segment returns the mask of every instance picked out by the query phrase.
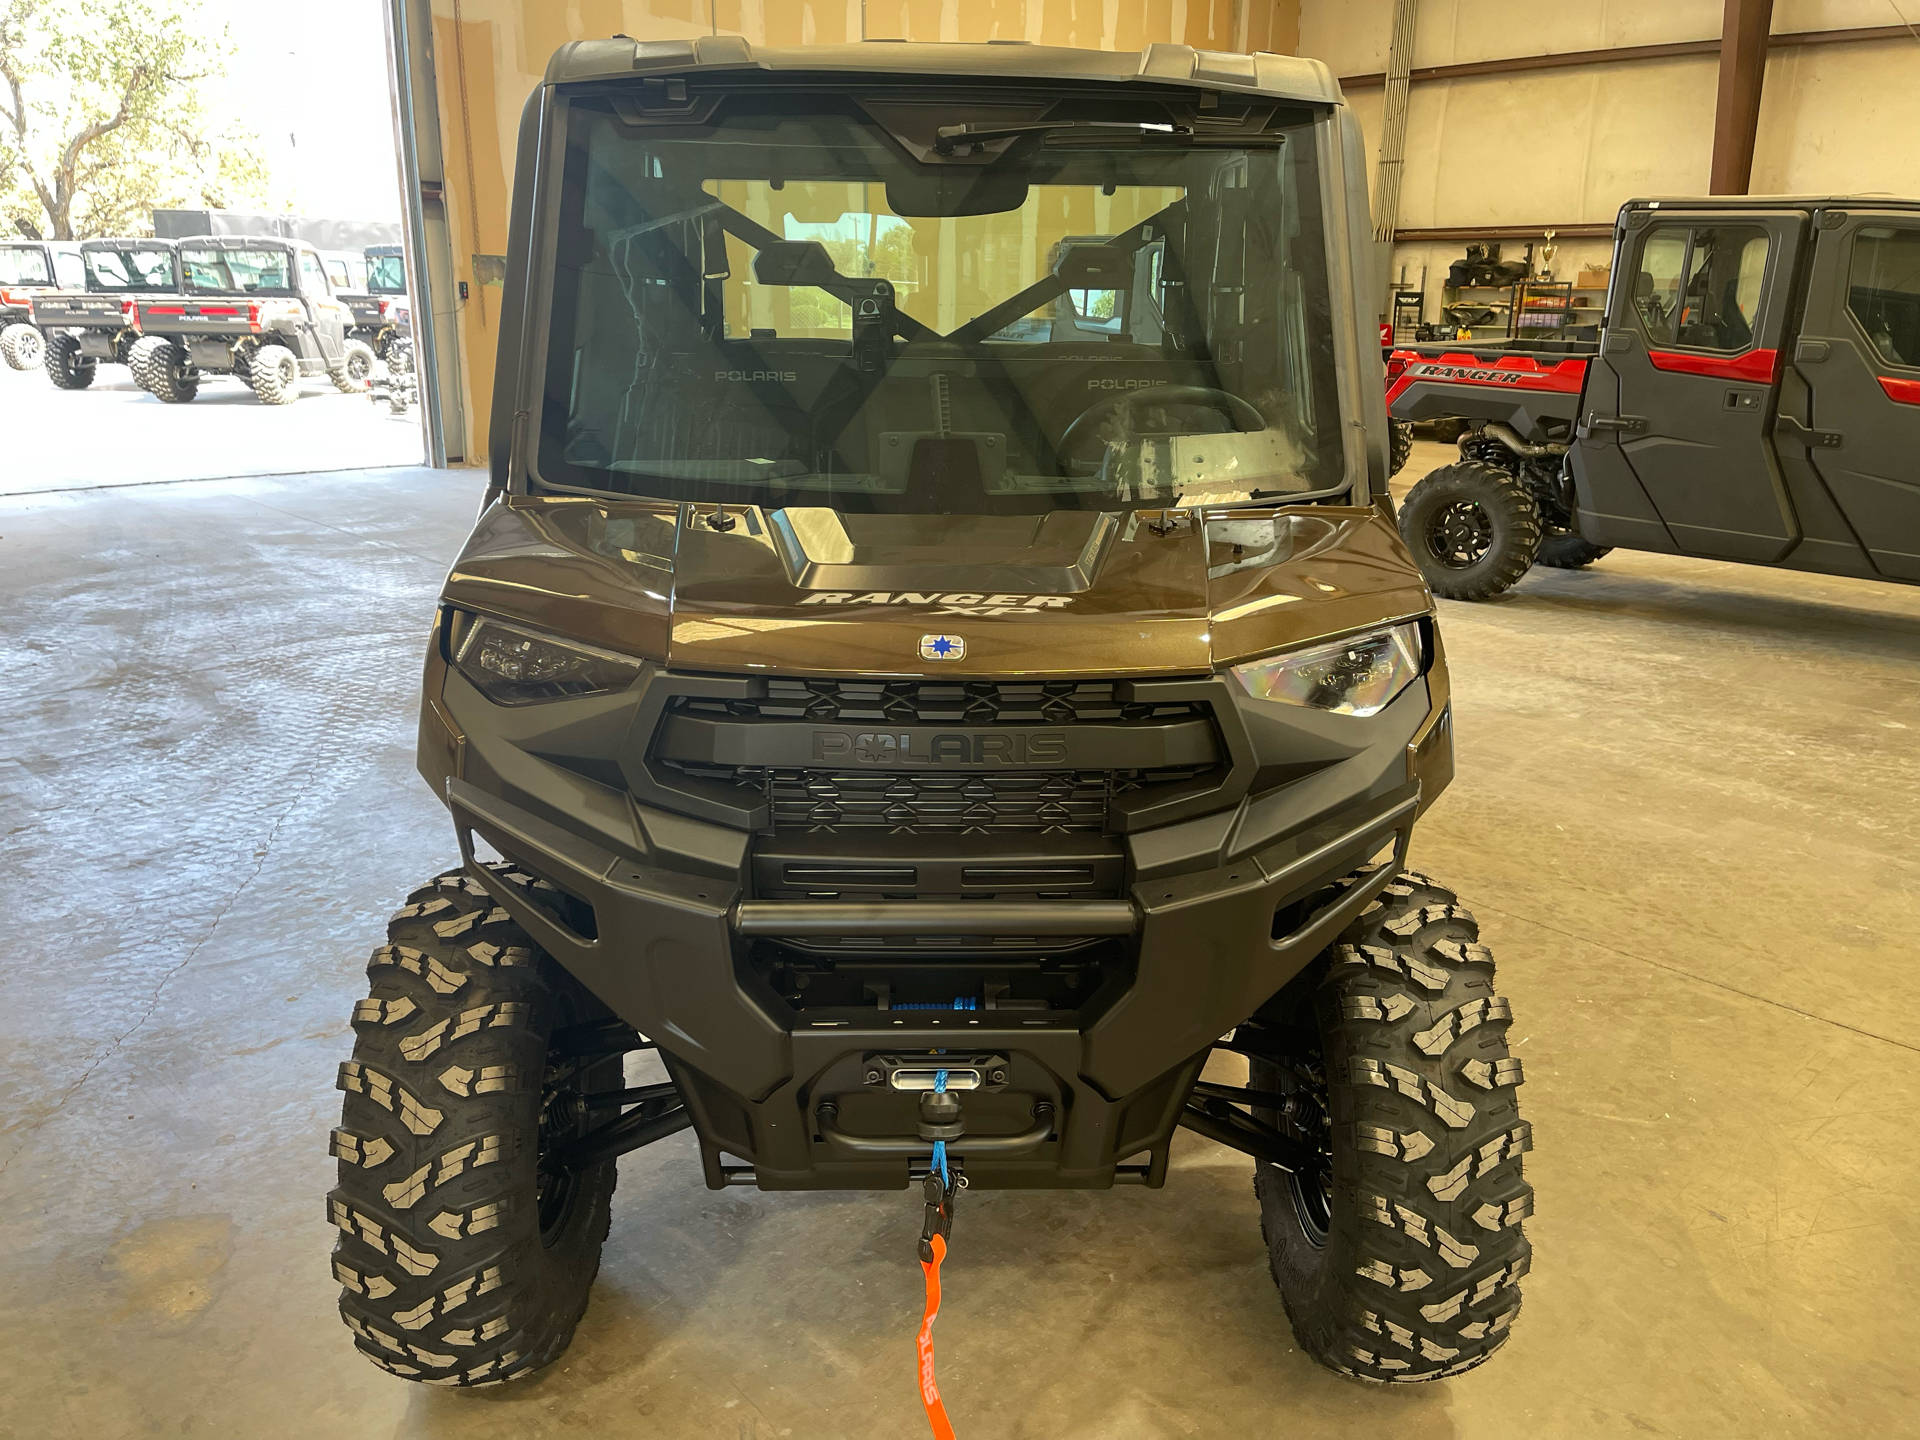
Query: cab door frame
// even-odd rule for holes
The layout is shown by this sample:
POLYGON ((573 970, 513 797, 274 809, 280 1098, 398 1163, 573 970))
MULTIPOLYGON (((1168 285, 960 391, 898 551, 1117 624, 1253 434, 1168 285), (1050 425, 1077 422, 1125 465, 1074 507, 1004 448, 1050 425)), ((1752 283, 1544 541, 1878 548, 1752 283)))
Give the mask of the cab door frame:
POLYGON ((298 286, 308 318, 307 333, 315 349, 314 357, 302 357, 310 363, 317 360, 318 368, 310 370, 303 364, 306 373, 328 373, 337 364, 343 361, 345 336, 352 323, 351 313, 345 305, 333 297, 324 262, 317 250, 298 244, 294 249, 294 268, 298 277, 298 286), (319 282, 317 290, 311 280, 316 274, 319 282), (308 269, 309 261, 313 267, 311 276, 308 269))
POLYGON ((1775 452, 1772 434, 1785 344, 1791 339, 1808 212, 1706 204, 1631 209, 1623 214, 1602 348, 1587 385, 1576 468, 1582 534, 1592 541, 1760 563, 1778 563, 1801 541, 1802 529, 1775 452), (1649 241, 1677 229, 1685 232, 1677 298, 1685 304, 1698 231, 1748 226, 1765 232, 1768 248, 1746 344, 1737 348, 1687 343, 1680 335, 1678 311, 1670 336, 1651 331, 1635 300, 1635 285, 1649 241))
POLYGON ((1803 322, 1791 364, 1811 406, 1791 424, 1783 413, 1781 440, 1801 445, 1842 523, 1836 526, 1864 554, 1865 564, 1842 572, 1920 583, 1920 363, 1889 358, 1871 338, 1852 309, 1852 264, 1862 230, 1893 229, 1920 235, 1920 207, 1895 210, 1867 201, 1819 212, 1803 322))

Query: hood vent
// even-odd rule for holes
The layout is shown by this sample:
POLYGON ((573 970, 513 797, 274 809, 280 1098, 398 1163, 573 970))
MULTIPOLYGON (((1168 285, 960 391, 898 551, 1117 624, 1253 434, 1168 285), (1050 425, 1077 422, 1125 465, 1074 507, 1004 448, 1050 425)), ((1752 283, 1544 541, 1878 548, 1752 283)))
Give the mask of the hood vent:
POLYGON ((788 507, 768 516, 772 541, 792 584, 798 589, 823 591, 1016 592, 1024 594, 1072 594, 1090 590, 1120 529, 1116 516, 1102 512, 1054 511, 1041 515, 965 515, 849 514, 827 508, 788 507))

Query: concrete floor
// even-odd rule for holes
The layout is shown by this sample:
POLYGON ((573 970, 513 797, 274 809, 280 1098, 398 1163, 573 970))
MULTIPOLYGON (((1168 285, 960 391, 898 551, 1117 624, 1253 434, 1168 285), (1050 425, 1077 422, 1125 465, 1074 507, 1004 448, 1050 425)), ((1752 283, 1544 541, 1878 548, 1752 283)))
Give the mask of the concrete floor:
MULTIPOLYGON (((962 1435, 1073 1437, 1920 1434, 1920 1245, 1912 1219, 1920 1180, 1920 1010, 1911 1004, 1920 877, 1920 591, 1619 553, 1587 573, 1536 572, 1500 603, 1444 607, 1456 685, 1460 778, 1416 841, 1415 862, 1458 884, 1500 959, 1535 1129, 1536 1259, 1514 1340, 1493 1363, 1453 1383, 1379 1391, 1321 1372, 1294 1350, 1264 1263, 1246 1160, 1187 1135, 1164 1192, 970 1195, 961 1208, 939 1336, 940 1380, 962 1435)), ((434 591, 479 495, 476 476, 405 470, 0 499, 0 829, 12 942, 0 973, 5 1132, 0 1134, 0 1350, 9 1360, 0 1436, 918 1436, 912 1341, 920 1305, 915 1198, 705 1191, 686 1135, 627 1159, 601 1281, 572 1351, 537 1381, 464 1395, 410 1386, 361 1361, 333 1313, 325 1142, 365 954, 405 889, 452 858, 450 826, 410 768, 418 656, 434 591)))
POLYGON ((327 378, 305 378, 298 401, 288 406, 265 406, 238 380, 208 376, 193 403, 169 406, 138 388, 123 365, 100 365, 94 383, 82 391, 59 391, 41 369, 18 372, 0 364, 0 435, 6 436, 0 495, 254 475, 418 464, 423 456, 423 440, 417 405, 398 417, 363 394, 342 394, 327 378))

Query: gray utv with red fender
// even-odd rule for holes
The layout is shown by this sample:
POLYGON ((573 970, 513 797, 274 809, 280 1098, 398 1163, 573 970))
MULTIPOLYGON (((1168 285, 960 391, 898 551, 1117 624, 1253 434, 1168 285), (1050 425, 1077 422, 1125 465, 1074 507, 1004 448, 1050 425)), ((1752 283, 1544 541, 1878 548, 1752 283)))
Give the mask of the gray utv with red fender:
POLYGON ((132 353, 141 337, 137 311, 140 300, 178 295, 179 283, 174 242, 147 238, 102 238, 82 242, 79 248, 85 279, 84 286, 34 296, 32 308, 34 325, 45 337, 45 368, 54 386, 67 390, 84 389, 92 383, 102 362, 129 365, 137 382, 148 388, 132 364, 132 353))
POLYGON ((483 1385, 535 1371, 566 1348, 597 1272, 620 1155, 689 1128, 709 1188, 921 1190, 929 1226, 949 1224, 955 1190, 1162 1188, 1181 1127, 1248 1154, 1273 1276, 1302 1348, 1326 1365, 1371 1381, 1428 1381, 1480 1364, 1509 1333, 1529 1257, 1510 1016, 1473 917, 1441 883, 1405 867, 1414 824, 1452 777, 1450 690, 1430 595, 1392 525, 1378 339, 1359 288, 1369 234, 1360 134, 1324 65, 1272 55, 892 43, 767 51, 724 37, 577 43, 559 51, 522 118, 492 415, 492 482, 476 530, 445 582, 427 655, 417 763, 450 815, 462 863, 409 895, 372 958, 334 1144, 341 1314, 372 1362, 428 1384, 483 1385))
POLYGON ((45 363, 45 339, 32 317, 34 298, 60 290, 77 290, 85 287, 85 276, 78 245, 70 241, 0 240, 0 359, 10 368, 23 371, 38 368, 45 363))
POLYGON ((1920 202, 1877 198, 1717 197, 1701 200, 1634 200, 1621 209, 1604 327, 1598 343, 1549 342, 1527 346, 1426 345, 1394 351, 1388 360, 1389 410, 1399 422, 1457 415, 1472 425, 1460 441, 1461 459, 1420 479, 1400 506, 1400 529, 1433 590, 1450 598, 1483 599, 1509 588, 1534 564, 1576 569, 1619 547, 1920 584, 1920 202))
POLYGON ((302 242, 250 237, 196 237, 178 242, 181 294, 141 301, 137 310, 143 336, 132 348, 129 363, 140 384, 164 403, 191 403, 206 375, 229 375, 245 384, 264 404, 291 404, 299 398, 303 376, 325 376, 342 392, 364 392, 374 369, 373 349, 346 333, 353 320, 347 305, 335 297, 320 253, 302 242))

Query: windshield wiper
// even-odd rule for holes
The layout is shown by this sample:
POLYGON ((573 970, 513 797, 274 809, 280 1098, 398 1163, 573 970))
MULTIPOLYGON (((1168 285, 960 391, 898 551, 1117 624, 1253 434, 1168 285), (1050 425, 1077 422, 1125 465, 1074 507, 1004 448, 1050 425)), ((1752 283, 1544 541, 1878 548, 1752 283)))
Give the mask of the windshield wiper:
POLYGON ((964 154, 989 141, 1063 130, 1117 130, 1138 134, 1192 135, 1191 127, 1159 122, 1061 120, 1018 123, 970 123, 937 127, 933 150, 940 155, 954 155, 958 146, 965 146, 964 154))

